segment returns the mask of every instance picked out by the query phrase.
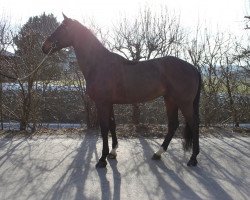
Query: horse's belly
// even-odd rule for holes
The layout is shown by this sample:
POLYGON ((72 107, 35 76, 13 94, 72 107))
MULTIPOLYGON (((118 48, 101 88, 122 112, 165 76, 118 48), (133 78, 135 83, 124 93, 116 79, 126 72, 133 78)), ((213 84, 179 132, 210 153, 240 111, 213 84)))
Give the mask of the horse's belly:
POLYGON ((159 97, 159 96, 163 96, 167 93, 166 92, 165 88, 161 87, 145 87, 138 89, 135 88, 124 90, 122 93, 118 92, 114 95, 114 103, 121 104, 140 103, 152 100, 159 97))

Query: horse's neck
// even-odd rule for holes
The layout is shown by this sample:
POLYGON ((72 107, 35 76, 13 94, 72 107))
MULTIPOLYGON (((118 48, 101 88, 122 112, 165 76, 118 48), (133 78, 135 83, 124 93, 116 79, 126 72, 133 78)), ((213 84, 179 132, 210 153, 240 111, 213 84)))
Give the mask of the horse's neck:
POLYGON ((81 34, 78 35, 80 36, 75 38, 77 38, 73 45, 78 62, 79 66, 83 73, 86 80, 87 82, 88 80, 92 70, 96 70, 105 59, 107 59, 108 53, 109 52, 94 36, 90 35, 90 38, 83 38, 81 34))

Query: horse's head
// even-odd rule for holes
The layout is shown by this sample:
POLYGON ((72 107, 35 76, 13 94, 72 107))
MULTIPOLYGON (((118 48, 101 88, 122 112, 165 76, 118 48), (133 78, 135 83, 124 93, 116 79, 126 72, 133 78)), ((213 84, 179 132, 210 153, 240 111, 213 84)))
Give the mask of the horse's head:
POLYGON ((42 51, 46 54, 55 52, 67 47, 72 46, 72 35, 71 37, 72 32, 70 31, 73 23, 73 20, 67 17, 63 14, 64 19, 60 26, 46 39, 42 46, 42 51))

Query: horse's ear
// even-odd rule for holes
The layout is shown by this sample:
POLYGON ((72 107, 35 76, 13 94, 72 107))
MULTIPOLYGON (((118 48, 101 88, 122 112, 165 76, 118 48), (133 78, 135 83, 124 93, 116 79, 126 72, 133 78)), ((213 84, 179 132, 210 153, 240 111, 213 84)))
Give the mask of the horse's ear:
POLYGON ((63 12, 62 14, 64 18, 64 19, 68 19, 68 18, 63 12))

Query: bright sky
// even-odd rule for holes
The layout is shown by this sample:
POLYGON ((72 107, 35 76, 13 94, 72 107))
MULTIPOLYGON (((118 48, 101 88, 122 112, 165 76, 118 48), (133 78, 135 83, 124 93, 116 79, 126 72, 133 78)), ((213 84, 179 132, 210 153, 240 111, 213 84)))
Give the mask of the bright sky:
POLYGON ((188 26, 195 27, 198 22, 214 28, 218 26, 224 29, 229 30, 232 32, 236 31, 237 33, 243 31, 244 27, 244 17, 247 13, 246 11, 249 5, 247 0, 0 0, 0 13, 2 12, 6 15, 11 16, 12 20, 12 23, 25 23, 30 16, 39 15, 44 12, 47 13, 53 13, 61 22, 62 18, 61 13, 63 11, 67 16, 81 21, 85 18, 93 18, 99 25, 104 26, 117 22, 121 15, 133 16, 141 8, 147 6, 156 12, 165 6, 173 13, 180 16, 182 23, 188 26))

